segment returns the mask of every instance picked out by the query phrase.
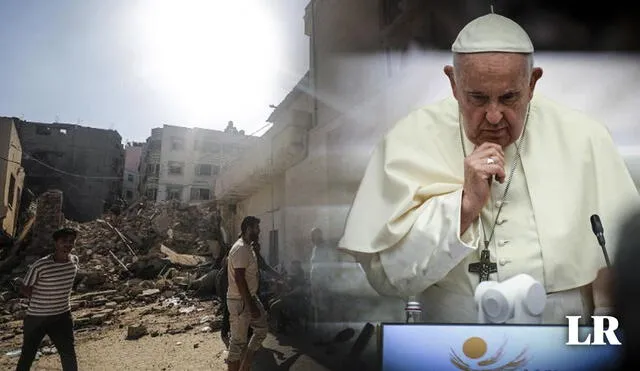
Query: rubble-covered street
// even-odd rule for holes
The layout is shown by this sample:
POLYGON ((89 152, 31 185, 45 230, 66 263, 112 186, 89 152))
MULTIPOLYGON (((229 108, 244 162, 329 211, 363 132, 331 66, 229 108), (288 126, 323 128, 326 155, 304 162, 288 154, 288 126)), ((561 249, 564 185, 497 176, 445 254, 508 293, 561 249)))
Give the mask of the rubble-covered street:
MULTIPOLYGON (((35 214, 27 224, 21 240, 17 241, 0 263, 0 328, 3 359, 16 357, 21 345, 21 327, 28 301, 18 295, 18 287, 30 264, 51 251, 50 232, 64 225, 76 228, 80 232, 74 252, 81 259, 71 302, 78 338, 100 336, 105 330, 118 329, 130 342, 145 336, 153 337, 186 333, 211 333, 219 330, 221 322, 213 282, 215 258, 219 253, 217 221, 212 205, 184 206, 173 203, 157 204, 135 204, 122 212, 109 213, 101 219, 82 224, 64 220, 61 210, 62 196, 60 192, 50 192, 39 198, 35 214)), ((45 342, 41 351, 44 355, 53 350, 45 342)))
MULTIPOLYGON (((212 301, 197 301, 188 306, 175 306, 169 309, 159 302, 130 309, 126 308, 115 310, 112 316, 100 326, 86 326, 76 331, 76 350, 81 370, 111 371, 116 370, 227 370, 224 362, 225 348, 216 327, 219 323, 212 315, 212 301)), ((287 370, 296 371, 326 371, 327 369, 308 356, 301 354, 298 348, 284 342, 270 333, 264 344, 264 348, 256 355, 255 371, 287 370)), ((9 340, 1 342, 0 369, 6 370, 14 369, 18 359, 15 350, 20 349, 21 335, 17 335, 9 340)), ((60 370, 60 360, 54 349, 45 337, 41 355, 32 368, 35 371, 60 370)), ((19 328, 21 322, 3 324, 2 334, 9 329, 19 328)))
POLYGON ((29 265, 49 252, 51 247, 50 233, 62 224, 76 228, 80 232, 74 252, 81 260, 72 297, 72 308, 77 317, 77 326, 99 325, 108 320, 116 310, 123 308, 131 309, 154 302, 172 303, 161 308, 184 306, 184 310, 190 310, 189 302, 193 297, 212 298, 215 293, 212 279, 216 272, 214 259, 219 255, 218 230, 214 213, 210 213, 208 205, 182 207, 178 204, 168 203, 159 205, 145 204, 135 204, 119 215, 109 214, 101 219, 82 224, 66 221, 56 223, 61 217, 59 197, 54 192, 41 196, 38 207, 38 215, 22 241, 15 243, 10 253, 0 264, 0 323, 23 319, 27 300, 19 297, 17 289, 29 265))
MULTIPOLYGON (((209 355, 208 363, 202 365, 206 369, 219 369, 224 365, 222 352, 224 348, 217 332, 220 322, 213 314, 215 309, 212 301, 175 303, 179 300, 164 299, 150 304, 130 307, 125 303, 108 302, 98 307, 77 309, 73 312, 76 325, 76 335, 77 351, 81 368, 93 370, 152 369, 191 369, 180 367, 180 360, 194 351, 205 352, 209 355), (171 345, 170 349, 153 349, 164 345, 171 345), (196 349, 206 342, 208 348, 196 349), (103 351, 107 349, 113 353, 111 357, 103 351), (172 357, 166 357, 166 351, 174 353, 172 357), (94 349, 97 345, 104 349, 94 349)), ((20 334, 21 321, 11 321, 3 324, 1 332, 9 336, 3 336, 1 369, 10 369, 14 367, 18 357, 22 338, 20 334)), ((59 369, 59 361, 54 348, 46 337, 40 352, 45 357, 37 364, 36 369, 59 369)), ((90 298, 102 301, 109 297, 110 293, 105 293, 90 298)))
MULTIPOLYGON (((175 203, 137 203, 123 210, 107 213, 100 219, 81 224, 65 220, 61 212, 62 196, 61 192, 51 191, 41 196, 20 236, 9 249, 5 249, 0 261, 0 369, 12 369, 17 361, 22 340, 22 322, 28 301, 18 295, 18 287, 30 264, 52 250, 51 232, 62 226, 72 226, 80 232, 73 253, 80 257, 80 265, 71 299, 79 362, 81 369, 100 370, 177 370, 224 369, 224 346, 219 333, 222 321, 218 299, 215 295, 214 277, 217 271, 216 260, 220 253, 221 231, 214 204, 186 206, 175 203)), ((324 370, 308 356, 301 356, 292 346, 284 346, 270 333, 261 356, 261 371, 281 368, 306 370, 324 370)), ((46 336, 33 369, 50 370, 59 368, 58 355, 46 336)))

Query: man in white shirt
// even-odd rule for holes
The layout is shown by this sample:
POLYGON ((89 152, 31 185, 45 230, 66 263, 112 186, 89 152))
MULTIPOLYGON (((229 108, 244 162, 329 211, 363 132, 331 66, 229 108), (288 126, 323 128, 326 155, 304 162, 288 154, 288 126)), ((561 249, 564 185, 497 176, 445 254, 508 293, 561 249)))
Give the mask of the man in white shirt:
POLYGON ((259 226, 260 220, 252 216, 246 216, 242 222, 241 227, 241 235, 229 251, 228 260, 228 280, 227 303, 230 321, 230 339, 229 354, 227 360, 229 371, 250 370, 251 364, 256 351, 260 348, 267 334, 268 329, 266 312, 257 296, 259 283, 259 265, 253 245, 258 243, 260 230, 259 226), (253 330, 253 334, 247 343, 248 330, 250 326, 253 330))

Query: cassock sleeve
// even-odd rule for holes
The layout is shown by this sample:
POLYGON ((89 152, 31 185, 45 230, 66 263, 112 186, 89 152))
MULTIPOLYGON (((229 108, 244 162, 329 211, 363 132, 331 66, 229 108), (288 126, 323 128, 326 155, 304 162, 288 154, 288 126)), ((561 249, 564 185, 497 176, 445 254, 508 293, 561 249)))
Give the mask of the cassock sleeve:
POLYGON ((475 222, 464 234, 460 235, 460 216, 463 179, 462 149, 454 144, 460 141, 458 126, 434 125, 443 120, 443 114, 417 111, 395 125, 373 152, 349 213, 339 248, 355 256, 362 266, 372 287, 382 295, 406 297, 420 293, 443 278, 470 253, 478 248, 480 220, 475 222))
POLYGON ((432 198, 423 205, 420 215, 407 235, 397 244, 393 248, 359 259, 370 283, 379 294, 387 296, 405 296, 420 293, 443 278, 470 253, 476 250, 480 241, 479 221, 474 222, 465 233, 460 234, 460 215, 462 191, 460 190, 452 193, 432 198))
MULTIPOLYGON (((598 208, 603 225, 606 239, 606 247, 611 258, 615 260, 615 252, 619 243, 621 228, 628 217, 634 213, 640 206, 640 200, 638 189, 634 183, 624 160, 617 148, 608 130, 593 140, 594 156, 594 163, 596 178, 595 183, 597 192, 598 208)), ((603 267, 605 260, 601 260, 603 267)))
POLYGON ((426 202, 422 211, 409 233, 405 237, 395 248, 380 252, 381 264, 391 284, 402 292, 419 293, 441 280, 470 253, 476 250, 480 239, 478 227, 479 221, 474 222, 462 235, 460 229, 461 206, 462 190, 449 194, 433 198, 426 202))

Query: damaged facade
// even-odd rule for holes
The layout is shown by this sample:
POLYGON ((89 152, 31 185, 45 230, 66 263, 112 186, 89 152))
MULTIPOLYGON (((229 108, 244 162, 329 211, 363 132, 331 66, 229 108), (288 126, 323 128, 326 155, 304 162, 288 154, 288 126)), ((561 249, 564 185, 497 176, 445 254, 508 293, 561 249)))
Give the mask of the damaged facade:
POLYGON ((123 180, 122 191, 123 189, 122 197, 127 204, 133 202, 139 198, 139 184, 140 180, 139 169, 143 146, 144 143, 136 142, 131 142, 126 144, 125 149, 123 180))
POLYGON ((241 132, 225 132, 214 130, 165 125, 161 128, 155 128, 143 147, 140 168, 141 179, 140 186, 140 191, 147 199, 156 201, 175 200, 187 203, 197 203, 205 201, 214 200, 214 189, 216 180, 221 169, 247 148, 251 146, 257 141, 256 137, 248 136, 241 132))
POLYGON ((287 220, 300 216, 287 213, 298 206, 308 207, 307 203, 312 199, 296 199, 302 190, 296 188, 295 179, 287 179, 287 170, 306 159, 308 151, 308 131, 311 127, 311 100, 308 94, 309 86, 309 77, 307 73, 293 90, 274 111, 268 120, 274 124, 260 139, 258 143, 232 162, 222 172, 216 184, 216 197, 221 206, 222 217, 231 236, 237 236, 242 218, 248 215, 257 216, 261 221, 261 242, 263 254, 269 263, 274 265, 302 257, 284 249, 286 233, 301 235, 302 231, 284 229, 290 224, 295 227, 300 221, 287 220))
POLYGON ((21 165, 22 155, 22 147, 13 118, 0 118, 0 227, 0 236, 4 235, 10 237, 15 237, 18 228, 20 206, 24 183, 25 171, 21 165))
POLYGON ((57 189, 62 191, 64 195, 63 213, 70 219, 80 221, 89 221, 100 217, 104 211, 121 199, 124 158, 124 152, 120 136, 116 131, 93 128, 70 124, 55 123, 51 124, 29 122, 15 119, 23 148, 23 165, 26 171, 25 186, 37 196, 50 189, 57 189))

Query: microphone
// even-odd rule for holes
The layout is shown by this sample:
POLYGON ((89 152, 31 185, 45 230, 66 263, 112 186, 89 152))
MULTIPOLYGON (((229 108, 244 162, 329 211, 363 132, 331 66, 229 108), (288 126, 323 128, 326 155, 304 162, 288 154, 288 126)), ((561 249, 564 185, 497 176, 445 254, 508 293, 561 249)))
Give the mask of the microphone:
POLYGON ((605 243, 604 232, 602 224, 600 219, 598 215, 594 213, 590 218, 593 234, 594 233, 597 238, 598 242, 602 249, 607 266, 610 267, 610 262, 608 254, 606 248, 605 243))

